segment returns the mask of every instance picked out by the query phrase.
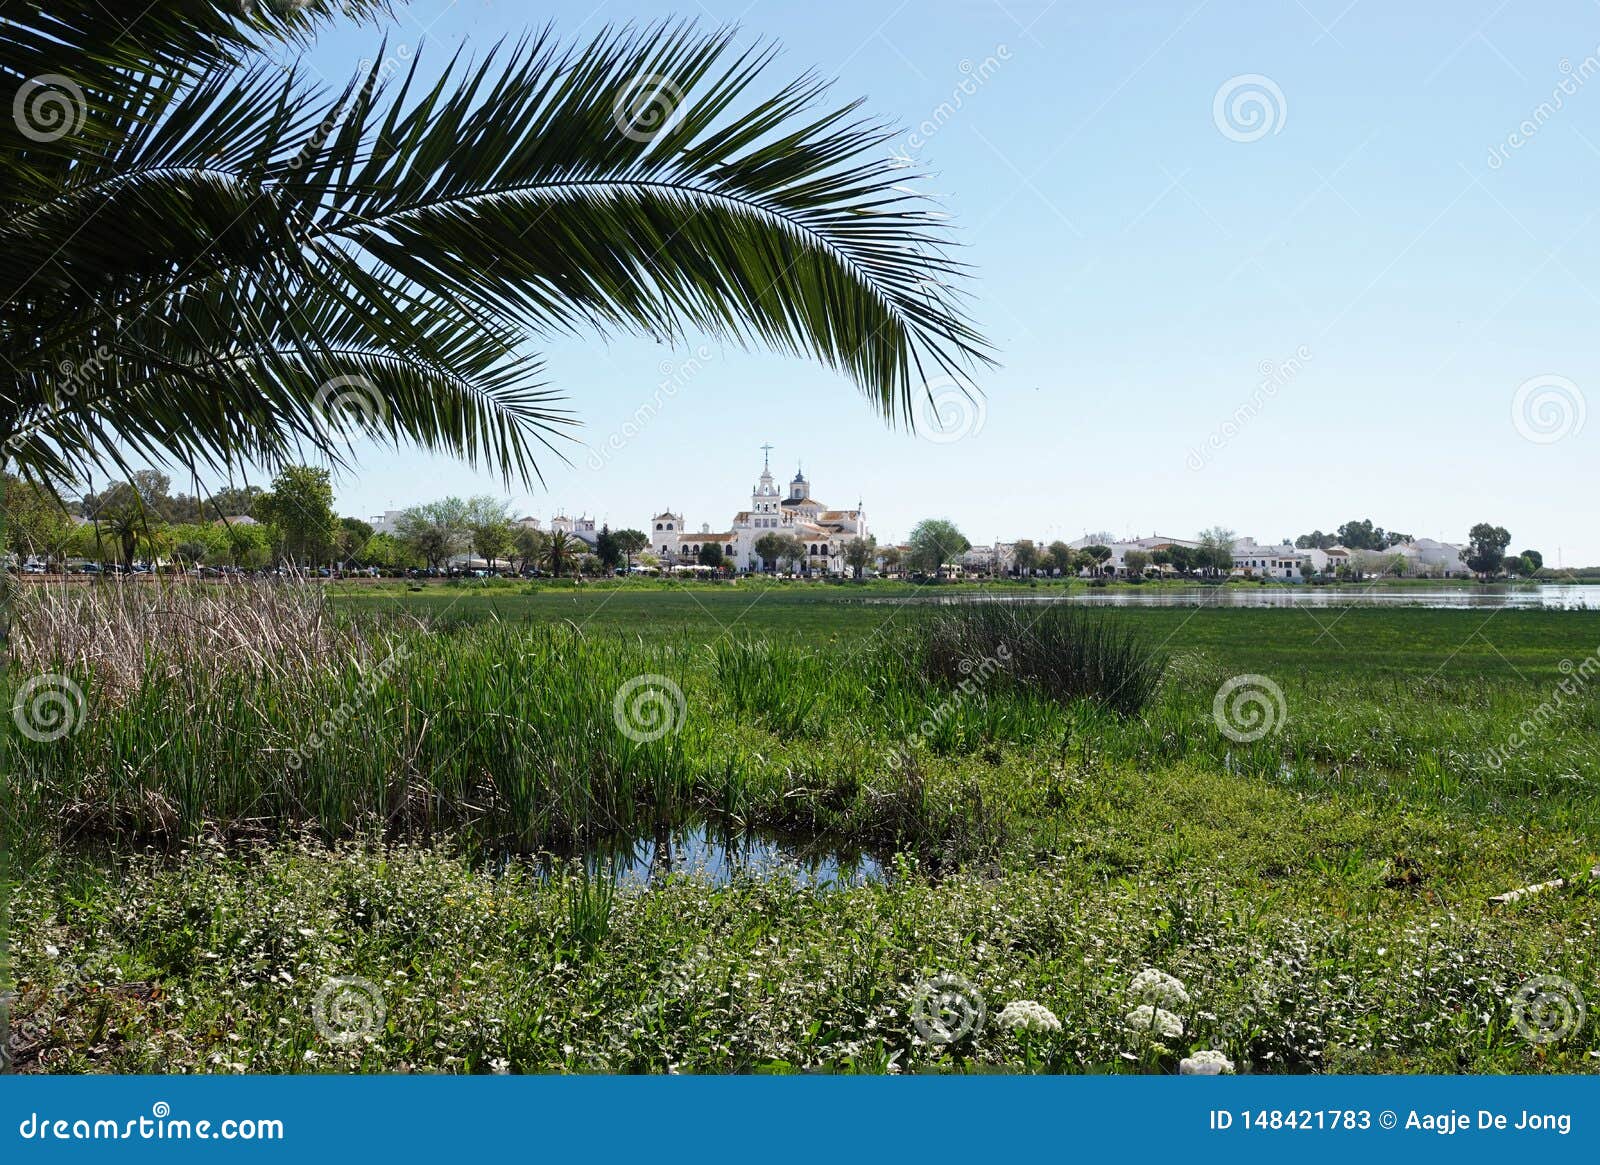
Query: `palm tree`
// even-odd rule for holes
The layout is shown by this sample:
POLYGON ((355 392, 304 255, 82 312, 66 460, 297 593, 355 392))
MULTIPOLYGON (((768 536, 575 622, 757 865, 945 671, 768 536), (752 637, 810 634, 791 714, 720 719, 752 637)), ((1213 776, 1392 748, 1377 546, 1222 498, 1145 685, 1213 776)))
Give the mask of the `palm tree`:
POLYGON ((848 373, 885 419, 907 423, 929 377, 966 378, 990 357, 960 305, 965 266, 949 256, 945 228, 888 153, 889 129, 825 101, 825 85, 809 74, 756 96, 775 49, 735 50, 732 32, 703 34, 681 24, 602 33, 583 46, 561 47, 547 33, 492 47, 478 62, 455 59, 432 81, 403 49, 387 51, 337 89, 275 64, 267 51, 283 37, 305 38, 342 10, 364 18, 387 9, 382 0, 165 0, 123 25, 90 0, 1 0, 0 106, 18 116, 0 119, 0 379, 0 462, 53 489, 130 455, 223 471, 249 461, 274 467, 312 450, 343 465, 355 440, 408 441, 526 480, 539 474, 535 456, 573 421, 523 342, 574 330, 629 331, 672 342, 691 329, 811 357, 848 373))
POLYGON ((542 561, 557 578, 561 577, 564 565, 578 553, 575 539, 563 531, 555 530, 546 535, 542 551, 542 561))

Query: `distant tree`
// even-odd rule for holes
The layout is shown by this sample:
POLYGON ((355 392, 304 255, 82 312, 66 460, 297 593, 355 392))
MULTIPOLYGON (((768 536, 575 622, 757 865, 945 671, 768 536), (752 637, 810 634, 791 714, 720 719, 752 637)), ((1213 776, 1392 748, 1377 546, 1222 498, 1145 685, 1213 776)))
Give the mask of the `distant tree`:
POLYGON ((167 534, 174 555, 181 563, 198 564, 224 551, 226 543, 216 528, 203 524, 188 522, 168 528, 167 534))
POLYGON ((1544 564, 1542 553, 1536 550, 1526 549, 1520 553, 1520 558, 1526 561, 1532 567, 1526 572, 1531 574, 1543 568, 1544 564))
POLYGON ((648 535, 636 529, 628 528, 617 531, 613 536, 615 546, 623 556, 630 572, 633 565, 634 556, 647 547, 649 543, 648 535))
POLYGON ((243 516, 261 518, 254 511, 257 503, 266 491, 260 486, 247 485, 243 487, 226 487, 211 494, 206 503, 205 516, 210 519, 243 516))
POLYGON ((1334 534, 1325 534, 1319 529, 1307 534, 1300 535, 1294 541, 1294 545, 1300 549, 1321 549, 1325 550, 1338 543, 1338 537, 1334 534))
POLYGON ((97 494, 89 494, 84 497, 85 516, 93 522, 97 541, 103 536, 110 539, 119 552, 118 561, 131 568, 141 539, 148 538, 151 528, 152 516, 135 486, 129 482, 116 482, 97 494))
POLYGON ((228 559, 235 567, 260 568, 270 563, 272 547, 279 538, 275 527, 257 522, 230 521, 213 527, 220 532, 228 559))
POLYGON ((1172 545, 1166 551, 1170 563, 1176 570, 1187 574, 1197 568, 1197 553, 1195 549, 1186 546, 1172 545))
POLYGON ((1140 550, 1129 550, 1124 557, 1125 566, 1129 576, 1143 576, 1150 563, 1150 555, 1140 550))
POLYGON ((541 531, 530 526, 519 526, 514 533, 512 541, 512 552, 520 563, 520 569, 525 570, 538 565, 543 559, 546 537, 541 531))
POLYGON ((344 517, 339 519, 338 530, 335 536, 335 547, 338 559, 343 564, 350 564, 357 560, 374 534, 372 525, 353 517, 344 517))
POLYGON ((902 557, 900 548, 894 544, 879 549, 876 554, 877 561, 881 563, 884 569, 889 570, 898 567, 902 557))
POLYGON ((785 551, 785 537, 773 531, 763 535, 755 541, 754 550, 761 560, 764 569, 770 572, 776 571, 785 551))
POLYGON ((449 498, 408 508, 401 513, 395 525, 400 538, 415 555, 423 560, 427 566, 436 568, 470 544, 467 503, 458 498, 449 498))
POLYGON ((596 541, 595 553, 605 571, 613 573, 622 560, 622 553, 615 536, 610 530, 608 524, 603 524, 596 541))
POLYGON ((1233 567, 1232 547, 1236 537, 1234 531, 1221 525, 1200 532, 1199 545, 1194 554, 1194 564, 1197 569, 1223 575, 1229 574, 1233 567))
POLYGON ((1082 548, 1082 554, 1088 559, 1096 574, 1100 573, 1103 564, 1113 556, 1113 552, 1110 547, 1101 543, 1094 543, 1082 548))
POLYGON ((914 528, 909 539, 908 565, 925 574, 938 575, 945 563, 951 561, 971 548, 970 542, 950 521, 942 519, 925 519, 914 528))
POLYGON ((333 510, 333 493, 328 469, 310 466, 286 465, 274 477, 270 492, 257 500, 257 508, 277 530, 282 540, 284 557, 296 565, 308 565, 326 558, 332 551, 339 522, 333 510))
POLYGON ((380 532, 372 534, 354 556, 357 563, 389 569, 397 569, 407 565, 414 560, 406 545, 392 534, 380 532))
POLYGON ((1510 542, 1511 536, 1505 528, 1486 523, 1478 523, 1471 528, 1468 537, 1468 550, 1464 556, 1467 566, 1480 576, 1491 577, 1504 568, 1505 551, 1510 542))
POLYGON ((5 549, 24 559, 32 556, 54 562, 63 557, 77 530, 77 523, 60 501, 40 486, 9 474, 0 476, 0 524, 4 527, 5 549))
POLYGON ((1524 573, 1525 561, 1520 556, 1505 556, 1502 563, 1502 568, 1508 576, 1515 576, 1524 573))
POLYGON ((1073 559, 1074 553, 1064 541, 1056 540, 1051 543, 1047 550, 1048 560, 1047 568, 1065 575, 1074 574, 1073 559))
POLYGON ((578 541, 564 531, 557 530, 549 533, 546 537, 543 548, 542 557, 543 564, 559 579, 562 575, 563 571, 581 551, 578 541))
POLYGON ((844 550, 845 562, 851 569, 856 579, 861 579, 866 568, 872 560, 876 547, 876 539, 869 536, 866 540, 858 536, 853 538, 846 543, 844 550))
POLYGON ((500 557, 510 553, 513 535, 513 528, 506 502, 488 495, 478 495, 464 503, 463 527, 473 552, 493 570, 500 557))
POLYGON ((1351 549, 1380 549, 1383 545, 1381 530, 1375 530, 1370 519, 1346 521, 1337 530, 1339 544, 1351 549))
POLYGON ((1019 574, 1025 577, 1031 576, 1038 566, 1040 557, 1040 552, 1034 541, 1023 539, 1015 542, 1013 549, 1013 561, 1019 574))
POLYGON ((725 555, 720 544, 715 542, 706 542, 701 544, 700 548, 697 554, 697 561, 699 565, 720 569, 724 566, 725 555))

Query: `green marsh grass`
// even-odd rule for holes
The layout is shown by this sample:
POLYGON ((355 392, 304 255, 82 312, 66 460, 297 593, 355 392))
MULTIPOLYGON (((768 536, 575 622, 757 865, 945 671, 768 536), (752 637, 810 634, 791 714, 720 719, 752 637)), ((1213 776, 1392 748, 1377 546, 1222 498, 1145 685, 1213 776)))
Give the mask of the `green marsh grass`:
POLYGON ((70 675, 86 695, 78 730, 53 742, 0 737, 0 809, 21 873, 10 920, 27 1070, 72 1071, 1170 1071, 1182 1051, 1220 1047, 1246 1071, 1593 1071, 1596 1028, 1544 1047, 1518 1037, 1509 1002, 1527 977, 1555 973, 1600 1000, 1600 886, 1580 876, 1599 860, 1600 696, 1591 685, 1550 710, 1556 686, 1600 644, 1600 616, 1565 612, 1339 611, 1117 611, 1119 622, 1170 664, 1137 711, 993 671, 961 672, 963 653, 1004 640, 1004 620, 946 635, 945 670, 923 666, 932 609, 859 605, 845 588, 777 588, 753 607, 742 591, 519 597, 497 609, 373 603, 240 591, 221 599, 141 591, 222 631, 142 633, 160 619, 120 592, 114 608, 77 610, 98 632, 74 633, 65 609, 21 613, 25 663, 6 682, 52 671, 70 675), (573 867, 519 850, 608 851, 590 840, 694 818, 845 840, 885 856, 889 877, 825 893, 780 875, 719 886, 677 873, 648 888, 617 886, 599 857, 573 867), (918 983, 941 970, 962 974, 982 990, 992 1013, 1018 997, 1041 1001, 1063 1020, 1061 1036, 1028 1051, 992 1028, 949 1050, 920 1042, 908 1014, 918 983), (1179 974, 1199 1001, 1170 1056, 1133 1060, 1121 1020, 1127 980, 1146 966, 1179 974), (318 1039, 309 1001, 327 977, 355 975, 379 985, 389 1012, 384 1030, 346 1047, 318 1039), (1235 741, 1212 718, 1216 690, 1244 672, 1266 675, 1282 688, 1284 716, 1261 740, 1235 741), (684 695, 676 731, 640 741, 618 727, 614 693, 641 674, 664 677, 684 695), (226 646, 259 615, 226 603, 284 603, 284 635, 321 635, 315 651, 263 636, 255 651, 226 646), (1501 907, 1490 896, 1557 876, 1568 886, 1501 907), (1507 743, 1535 718, 1540 728, 1520 747, 1507 743))

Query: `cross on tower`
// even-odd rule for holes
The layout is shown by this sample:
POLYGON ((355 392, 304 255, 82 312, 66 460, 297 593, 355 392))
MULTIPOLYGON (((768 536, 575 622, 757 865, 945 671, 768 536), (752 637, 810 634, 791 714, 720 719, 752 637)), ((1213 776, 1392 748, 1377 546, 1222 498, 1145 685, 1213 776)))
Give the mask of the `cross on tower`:
POLYGON ((764 444, 761 448, 764 453, 764 471, 770 471, 770 451, 774 448, 769 444, 764 444))

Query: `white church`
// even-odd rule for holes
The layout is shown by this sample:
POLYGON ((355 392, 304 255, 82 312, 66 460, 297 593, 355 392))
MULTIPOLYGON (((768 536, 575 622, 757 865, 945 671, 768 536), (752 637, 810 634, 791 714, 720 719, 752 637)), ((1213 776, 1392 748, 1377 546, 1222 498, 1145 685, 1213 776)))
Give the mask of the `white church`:
POLYGON ((810 485, 801 470, 796 473, 786 497, 779 494, 770 469, 770 445, 765 445, 763 471, 751 494, 749 508, 735 514, 730 531, 715 533, 704 523, 698 532, 689 531, 682 514, 665 511, 650 519, 651 548, 666 565, 696 562, 704 545, 719 546, 735 570, 758 571, 778 565, 763 563, 754 546, 765 534, 791 535, 806 548, 801 567, 811 573, 843 573, 847 568, 844 549, 853 538, 868 538, 866 519, 860 501, 855 509, 841 510, 829 509, 811 496, 810 485))

